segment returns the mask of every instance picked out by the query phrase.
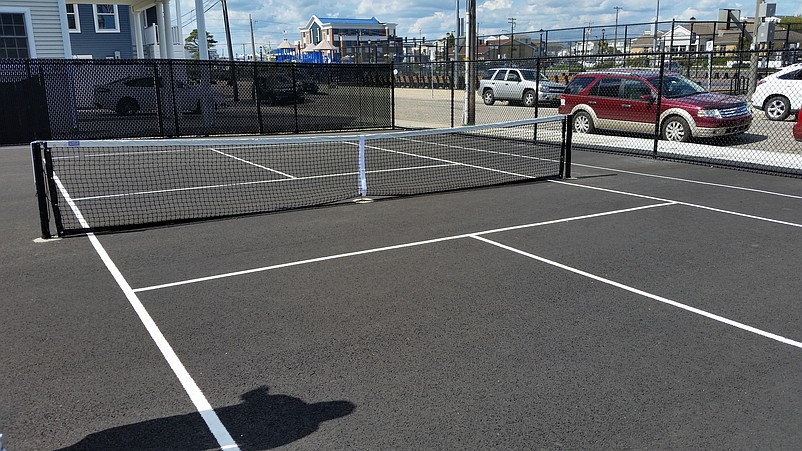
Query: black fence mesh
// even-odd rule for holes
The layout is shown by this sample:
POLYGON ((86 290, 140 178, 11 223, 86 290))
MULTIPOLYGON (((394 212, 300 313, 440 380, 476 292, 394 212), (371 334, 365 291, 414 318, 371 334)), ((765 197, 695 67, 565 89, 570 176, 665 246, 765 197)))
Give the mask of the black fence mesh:
POLYGON ((21 83, 27 83, 46 103, 37 102, 39 110, 46 111, 47 122, 42 120, 42 114, 33 114, 25 101, 5 105, 18 116, 38 125, 35 132, 19 133, 4 139, 2 143, 29 142, 35 139, 106 139, 148 137, 208 136, 245 134, 291 133, 392 127, 392 81, 390 65, 288 64, 284 63, 170 60, 4 60, 0 66, 0 92, 10 92, 21 83))
MULTIPOLYGON (((580 112, 580 119, 593 127, 575 127, 574 148, 641 155, 785 175, 802 176, 802 144, 793 133, 802 103, 802 55, 795 49, 775 49, 756 51, 717 50, 708 52, 638 53, 606 53, 597 49, 597 53, 524 59, 476 61, 477 91, 466 95, 475 96, 475 123, 489 123, 580 112), (563 91, 580 88, 578 77, 594 84, 602 77, 609 85, 602 96, 588 90, 569 98, 567 107, 559 108, 566 98, 563 91), (649 81, 648 98, 631 98, 633 90, 621 86, 630 86, 633 80, 649 81), (680 92, 672 89, 691 83, 698 92, 680 92), (520 81, 506 79, 509 72, 515 72, 520 81), (607 75, 592 79, 584 78, 594 73, 607 75)), ((396 74, 396 126, 421 127, 459 126, 466 122, 465 62, 403 63, 396 74)))

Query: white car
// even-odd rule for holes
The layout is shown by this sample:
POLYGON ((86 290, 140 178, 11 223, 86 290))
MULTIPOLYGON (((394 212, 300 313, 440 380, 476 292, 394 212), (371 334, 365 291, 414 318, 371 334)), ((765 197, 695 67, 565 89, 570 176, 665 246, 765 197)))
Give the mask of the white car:
POLYGON ((785 67, 781 70, 758 81, 754 93, 751 98, 753 107, 764 111, 767 119, 775 121, 784 121, 791 113, 799 113, 802 103, 802 62, 785 67))
POLYGON ((199 112, 203 99, 212 98, 216 106, 223 105, 225 100, 223 94, 211 88, 189 85, 181 81, 174 81, 174 90, 168 85, 163 85, 161 77, 158 79, 159 97, 154 86, 154 77, 129 77, 114 81, 107 84, 95 86, 93 101, 95 107, 114 111, 121 115, 129 115, 139 112, 155 111, 159 100, 167 111, 172 111, 174 98, 176 109, 180 112, 199 112))
POLYGON ((477 90, 486 105, 493 105, 496 100, 506 100, 510 102, 522 103, 524 106, 531 107, 540 102, 548 102, 557 103, 565 88, 564 84, 549 81, 545 74, 539 73, 532 69, 504 68, 494 68, 488 70, 480 82, 477 90))

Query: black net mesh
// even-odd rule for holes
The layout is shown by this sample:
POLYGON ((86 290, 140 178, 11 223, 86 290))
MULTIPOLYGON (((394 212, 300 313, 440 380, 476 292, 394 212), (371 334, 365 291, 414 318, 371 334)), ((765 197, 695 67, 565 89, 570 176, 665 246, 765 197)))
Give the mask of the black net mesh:
POLYGON ((281 210, 332 203, 362 196, 389 196, 417 194, 530 180, 562 175, 565 146, 563 117, 556 117, 486 126, 354 136, 108 141, 56 141, 44 143, 44 157, 48 163, 54 209, 60 219, 59 234, 120 229, 281 210))

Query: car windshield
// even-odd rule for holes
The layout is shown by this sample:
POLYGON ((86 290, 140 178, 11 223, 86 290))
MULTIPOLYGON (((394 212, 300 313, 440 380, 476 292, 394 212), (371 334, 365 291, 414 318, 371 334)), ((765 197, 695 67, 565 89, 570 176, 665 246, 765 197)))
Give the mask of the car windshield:
MULTIPOLYGON (((524 79, 527 80, 533 81, 537 81, 538 77, 538 73, 534 70, 520 70, 521 73, 524 79)), ((549 81, 547 77, 543 74, 541 73, 539 77, 540 81, 549 81)))
MULTIPOLYGON (((670 75, 672 76, 664 76, 662 94, 666 98, 675 98, 684 97, 696 94, 708 92, 705 89, 693 81, 681 76, 670 75)), ((647 79, 653 86, 657 86, 659 82, 659 77, 654 77, 647 79)))

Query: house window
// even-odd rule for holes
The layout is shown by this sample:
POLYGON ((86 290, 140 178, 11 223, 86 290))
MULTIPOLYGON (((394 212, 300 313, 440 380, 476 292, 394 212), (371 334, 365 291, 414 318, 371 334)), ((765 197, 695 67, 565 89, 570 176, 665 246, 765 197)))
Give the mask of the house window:
POLYGON ((95 19, 95 29, 97 33, 110 32, 119 32, 119 20, 118 16, 117 5, 103 4, 95 5, 94 13, 95 19))
POLYGON ((68 27, 69 32, 74 33, 80 33, 80 24, 78 12, 78 4, 66 4, 66 12, 68 27))
POLYGON ((23 13, 4 13, 0 12, 0 58, 30 58, 29 46, 26 32, 25 21, 25 17, 23 13))

